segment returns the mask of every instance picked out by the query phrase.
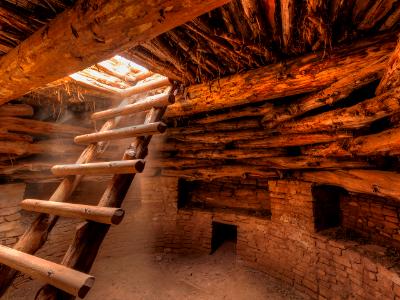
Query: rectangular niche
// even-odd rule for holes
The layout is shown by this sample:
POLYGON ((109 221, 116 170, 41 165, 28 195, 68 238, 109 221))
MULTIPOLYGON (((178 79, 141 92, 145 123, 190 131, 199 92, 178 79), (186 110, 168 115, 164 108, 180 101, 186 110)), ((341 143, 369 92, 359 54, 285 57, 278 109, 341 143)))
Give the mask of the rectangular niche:
POLYGON ((235 225, 228 224, 217 222, 212 222, 212 231, 211 250, 211 254, 213 253, 226 242, 232 242, 236 244, 237 240, 237 226, 235 225))
POLYGON ((314 200, 314 218, 315 230, 318 231, 340 226, 341 224, 341 216, 340 199, 342 195, 347 194, 346 190, 342 188, 334 186, 326 185, 320 185, 312 187, 312 193, 314 200))

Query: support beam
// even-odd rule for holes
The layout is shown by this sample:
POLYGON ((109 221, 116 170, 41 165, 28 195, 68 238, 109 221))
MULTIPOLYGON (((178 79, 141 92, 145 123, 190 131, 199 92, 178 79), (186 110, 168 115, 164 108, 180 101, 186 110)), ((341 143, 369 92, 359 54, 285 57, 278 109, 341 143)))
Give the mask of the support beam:
POLYGON ((379 79, 383 74, 386 64, 386 59, 384 56, 383 59, 379 60, 368 66, 353 73, 348 76, 342 77, 336 82, 325 89, 316 93, 304 97, 290 104, 272 108, 265 115, 263 119, 264 126, 267 128, 274 128, 293 119, 303 115, 310 111, 323 107, 326 107, 346 98, 354 91, 363 87, 379 79))
POLYGON ((395 156, 400 155, 400 128, 393 128, 374 134, 362 136, 344 142, 335 142, 330 144, 325 147, 316 148, 312 149, 310 154, 317 156, 338 156, 336 157, 345 156, 387 156, 385 155, 395 156))
POLYGON ((161 0, 128 0, 124 1, 114 0, 78 0, 74 6, 59 15, 51 22, 36 32, 2 58, 0 60, 0 104, 8 102, 42 86, 107 59, 121 52, 153 38, 228 2, 230 0, 199 0, 183 1, 161 0))
POLYGON ((300 179, 317 183, 333 185, 342 187, 351 192, 372 194, 377 196, 393 198, 400 201, 400 174, 392 172, 373 170, 339 170, 337 171, 302 172, 295 176, 300 179))
POLYGON ((371 99, 366 100, 355 105, 330 111, 296 121, 292 123, 284 124, 279 128, 279 132, 290 133, 305 133, 327 131, 329 132, 339 130, 352 130, 365 127, 378 120, 395 114, 400 112, 400 88, 380 95, 371 99))
POLYGON ((327 87, 345 76, 349 76, 361 69, 381 61, 387 60, 394 49, 396 42, 393 34, 385 34, 357 42, 349 46, 343 46, 333 50, 329 56, 323 51, 292 59, 283 63, 275 64, 227 77, 221 79, 213 83, 201 84, 189 87, 186 93, 178 98, 175 104, 168 107, 167 117, 175 117, 188 115, 246 104, 317 91, 327 87))
POLYGON ((119 174, 124 174, 139 173, 143 171, 145 163, 144 160, 126 160, 122 161, 103 162, 97 163, 78 164, 58 165, 54 166, 51 170, 54 175, 58 176, 81 175, 96 175, 119 174))
POLYGON ((7 104, 9 105, 4 105, 0 106, 0 117, 6 117, 25 116, 32 116, 34 112, 32 106, 25 104, 7 104))
POLYGON ((399 87, 400 85, 400 40, 399 38, 397 46, 391 56, 388 62, 386 71, 376 91, 376 94, 379 95, 393 88, 399 87))
POLYGON ((124 210, 117 208, 104 207, 88 205, 78 204, 65 203, 50 201, 31 199, 26 199, 21 202, 21 206, 24 210, 54 215, 71 218, 78 218, 92 221, 105 224, 109 224, 118 225, 122 220, 124 216, 124 210))
POLYGON ((0 245, 0 263, 4 264, 13 268, 34 278, 52 285, 67 292, 72 295, 81 297, 81 298, 85 297, 88 292, 93 285, 95 279, 94 277, 58 264, 30 255, 11 248, 0 245))

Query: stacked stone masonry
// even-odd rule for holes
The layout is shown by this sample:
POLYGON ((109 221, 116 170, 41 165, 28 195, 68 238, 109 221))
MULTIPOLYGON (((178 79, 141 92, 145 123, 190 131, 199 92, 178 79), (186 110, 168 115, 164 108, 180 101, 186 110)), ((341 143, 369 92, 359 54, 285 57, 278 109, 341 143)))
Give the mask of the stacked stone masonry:
POLYGON ((0 202, 0 244, 3 245, 10 246, 14 245, 17 241, 20 235, 23 233, 24 229, 23 225, 21 221, 21 216, 19 204, 23 198, 25 190, 25 184, 8 184, 4 185, 0 185, 0 193, 1 197, 0 202))
MULTIPOLYGON (((337 228, 316 232, 313 225, 315 200, 312 196, 312 185, 306 182, 278 180, 268 182, 269 198, 271 205, 272 218, 260 217, 247 214, 237 210, 223 208, 213 209, 190 208, 177 209, 178 189, 178 179, 155 176, 140 176, 131 189, 124 204, 127 214, 121 225, 112 227, 100 252, 100 256, 106 257, 135 252, 148 252, 200 253, 209 254, 211 250, 212 231, 212 222, 218 222, 237 226, 237 238, 236 251, 238 262, 266 273, 286 283, 297 291, 300 296, 309 299, 400 299, 400 283, 398 258, 390 248, 347 239, 338 234, 337 228)), ((55 229, 50 238, 50 243, 41 250, 41 256, 51 256, 53 260, 58 261, 63 251, 50 249, 64 238, 67 242, 75 226, 65 221, 55 229)), ((86 194, 81 192, 79 199, 86 194)), ((92 198, 98 197, 93 194, 92 198)))
POLYGON ((400 226, 399 217, 400 207, 398 203, 392 202, 384 198, 361 195, 343 195, 340 200, 340 204, 342 213, 342 223, 343 227, 352 229, 364 237, 380 244, 392 245, 399 249, 400 249, 400 226))

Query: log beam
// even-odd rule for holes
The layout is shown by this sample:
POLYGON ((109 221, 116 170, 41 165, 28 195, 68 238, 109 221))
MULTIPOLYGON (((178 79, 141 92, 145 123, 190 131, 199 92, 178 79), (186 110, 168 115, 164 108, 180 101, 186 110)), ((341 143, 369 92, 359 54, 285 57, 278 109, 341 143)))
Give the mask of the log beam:
POLYGON ((188 88, 186 93, 177 97, 176 103, 168 108, 167 117, 175 117, 188 115, 231 107, 244 104, 269 100, 310 92, 314 92, 327 87, 337 81, 339 73, 341 78, 356 73, 361 69, 374 64, 378 61, 387 60, 395 47, 394 34, 386 34, 356 42, 349 46, 339 47, 331 52, 329 56, 323 51, 292 59, 283 63, 274 64, 224 78, 212 83, 195 85, 188 88))
POLYGON ((342 187, 351 192, 372 194, 377 196, 388 197, 393 199, 400 200, 400 174, 392 172, 373 170, 340 170, 336 171, 303 172, 296 175, 300 179, 317 183, 333 185, 342 187))
POLYGON ((371 99, 366 100, 350 107, 338 109, 302 119, 293 123, 283 124, 279 129, 280 132, 291 133, 305 133, 325 131, 347 130, 363 128, 375 121, 394 114, 400 112, 400 88, 380 95, 371 99))
POLYGON ((376 94, 379 95, 393 88, 399 87, 400 85, 400 38, 397 45, 395 49, 388 62, 386 71, 376 91, 376 94))
POLYGON ((150 40, 159 35, 191 20, 217 7, 229 2, 229 0, 195 0, 189 1, 155 0, 144 0, 140 1, 132 0, 123 1, 113 0, 94 0, 88 1, 80 0, 71 8, 60 14, 51 22, 36 32, 14 49, 0 59, 0 104, 8 102, 42 86, 107 59, 129 48, 150 40))

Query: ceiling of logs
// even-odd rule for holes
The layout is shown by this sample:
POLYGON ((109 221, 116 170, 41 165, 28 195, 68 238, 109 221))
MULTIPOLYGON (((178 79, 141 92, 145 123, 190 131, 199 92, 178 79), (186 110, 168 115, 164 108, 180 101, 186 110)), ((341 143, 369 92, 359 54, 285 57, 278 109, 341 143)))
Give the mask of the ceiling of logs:
MULTIPOLYGON (((400 24, 400 1, 396 0, 331 0, 327 1, 315 0, 300 1, 296 0, 233 0, 233 1, 209 13, 130 50, 123 54, 151 70, 186 83, 196 83, 203 82, 257 67, 266 65, 305 53, 323 49, 327 51, 338 44, 349 42, 357 38, 383 31, 392 30, 400 24)), ((75 0, 5 0, 0 2, 0 55, 4 55, 36 30, 48 22, 65 9, 73 5, 75 0)))
MULTIPOLYGON (((269 71, 276 73, 282 71, 277 62, 293 74, 301 74, 306 67, 313 74, 325 69, 333 74, 319 85, 314 84, 314 88, 293 89, 291 96, 275 105, 258 89, 259 103, 243 103, 250 98, 239 80, 235 90, 225 79, 213 82, 238 94, 237 98, 231 93, 219 94, 202 105, 187 103, 179 112, 192 111, 195 117, 174 119, 175 127, 168 131, 168 143, 160 145, 162 155, 152 162, 171 174, 177 171, 181 177, 183 168, 187 178, 205 177, 212 180, 218 174, 242 177, 244 163, 251 172, 265 176, 271 173, 271 163, 278 171, 311 168, 343 168, 348 162, 326 161, 321 162, 312 156, 322 149, 311 147, 319 137, 318 144, 353 138, 347 131, 338 135, 334 126, 331 131, 314 126, 319 112, 322 120, 333 120, 337 114, 324 111, 342 108, 334 106, 324 107, 321 100, 333 94, 338 101, 356 95, 357 99, 347 105, 358 103, 372 97, 375 86, 382 75, 389 54, 393 51, 395 41, 393 34, 377 43, 371 38, 385 32, 397 32, 400 26, 400 0, 306 0, 234 0, 228 4, 139 46, 120 53, 120 57, 105 63, 100 63, 80 73, 64 78, 11 103, 0 107, 0 179, 34 181, 50 179, 48 170, 53 163, 73 161, 82 149, 72 143, 72 136, 89 130, 88 113, 110 105, 110 95, 137 83, 146 71, 132 68, 127 72, 122 72, 119 63, 125 58, 136 62, 152 71, 188 84, 203 83, 233 74, 261 78, 257 71, 268 65, 269 71), (337 81, 337 61, 341 61, 343 52, 347 58, 350 54, 358 64, 354 69, 351 63, 341 71, 345 79, 337 81), (304 128, 311 132, 308 136, 299 136, 301 148, 294 149, 287 140, 295 141, 304 128), (300 116, 313 118, 309 123, 285 124, 300 116), (222 108, 210 103, 221 103, 229 98, 233 107, 215 111, 222 108), (353 46, 361 39, 370 40, 370 45, 353 46), (370 74, 360 81, 353 81, 359 74, 370 74), (280 130, 293 133, 283 139, 280 130), (319 67, 310 66, 316 60, 320 61, 319 67), (321 109, 310 116, 310 109, 321 109), (327 135, 321 136, 318 131, 328 131, 327 135), (377 51, 363 51, 371 46, 377 51), (257 139, 252 145, 248 139, 257 139), (345 92, 335 94, 335 89, 345 92), (264 145, 267 140, 274 145, 264 145), (170 162, 177 164, 171 169, 170 162), (303 56, 318 51, 315 55, 303 56), (227 162, 234 166, 225 166, 227 162), (323 90, 333 84, 330 89, 323 90)), ((76 0, 1 0, 0 5, 0 56, 5 55, 39 28, 44 26, 64 10, 75 4, 76 0)), ((378 163, 363 159, 349 162, 350 168, 380 168, 378 163)), ((212 90, 208 84, 190 87, 188 93, 201 95, 212 90)), ((271 93, 273 84, 264 89, 271 93)), ((289 95, 278 94, 276 99, 289 95)))

